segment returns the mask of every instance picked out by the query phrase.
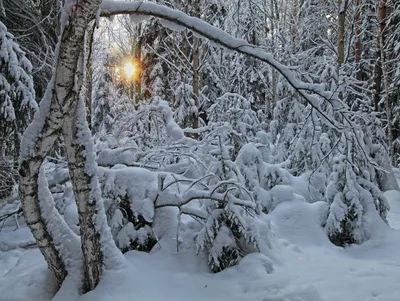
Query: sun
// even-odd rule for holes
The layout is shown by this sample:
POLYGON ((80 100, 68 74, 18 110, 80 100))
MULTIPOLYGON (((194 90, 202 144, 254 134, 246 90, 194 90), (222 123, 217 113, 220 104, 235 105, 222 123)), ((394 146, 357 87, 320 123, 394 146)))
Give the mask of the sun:
POLYGON ((124 64, 123 69, 127 78, 127 79, 131 79, 134 75, 136 71, 136 67, 133 62, 132 62, 129 61, 124 64))

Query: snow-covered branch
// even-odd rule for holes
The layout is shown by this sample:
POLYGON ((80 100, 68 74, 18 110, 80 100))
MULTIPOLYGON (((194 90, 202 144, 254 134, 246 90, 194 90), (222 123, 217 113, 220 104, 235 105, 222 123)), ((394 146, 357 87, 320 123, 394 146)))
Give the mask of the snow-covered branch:
MULTIPOLYGON (((209 191, 193 189, 190 189, 184 192, 182 196, 175 195, 176 198, 172 200, 169 198, 164 198, 169 200, 167 201, 161 201, 155 204, 155 208, 170 207, 181 207, 189 203, 194 200, 199 200, 210 199, 214 201, 228 203, 228 195, 231 191, 237 189, 231 186, 226 192, 222 193, 218 193, 214 191, 209 191)), ((234 199, 233 204, 239 205, 253 209, 255 209, 255 204, 251 201, 241 200, 231 196, 234 199)), ((162 197, 158 199, 165 199, 162 197)))
POLYGON ((186 28, 199 35, 209 40, 216 45, 221 46, 229 50, 244 54, 262 61, 268 64, 278 71, 290 84, 319 114, 325 123, 336 128, 344 128, 341 124, 330 118, 323 110, 320 105, 319 96, 331 102, 335 109, 341 110, 346 107, 340 100, 336 99, 334 94, 323 89, 322 85, 317 85, 303 82, 297 79, 294 73, 286 66, 280 63, 269 53, 257 46, 250 44, 244 40, 238 39, 223 31, 197 18, 191 17, 184 13, 155 3, 142 1, 125 2, 117 1, 102 1, 100 16, 106 17, 110 17, 121 14, 127 14, 140 16, 139 20, 143 20, 142 16, 153 16, 164 20, 163 24, 175 30, 181 30, 186 28))

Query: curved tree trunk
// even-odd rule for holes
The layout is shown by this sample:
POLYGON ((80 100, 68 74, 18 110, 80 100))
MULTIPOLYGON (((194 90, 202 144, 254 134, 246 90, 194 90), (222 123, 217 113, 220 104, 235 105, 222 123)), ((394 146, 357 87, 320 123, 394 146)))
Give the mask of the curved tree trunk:
POLYGON ((54 240, 43 217, 43 210, 40 206, 38 184, 39 170, 46 156, 52 148, 64 124, 63 118, 73 105, 77 103, 80 87, 76 85, 76 77, 77 65, 84 39, 85 31, 89 23, 94 17, 101 0, 86 0, 70 7, 65 7, 64 15, 66 24, 62 31, 56 50, 56 64, 52 80, 48 85, 46 93, 40 104, 39 110, 36 114, 32 123, 25 132, 22 141, 20 163, 20 181, 19 192, 26 222, 32 232, 45 259, 57 280, 58 284, 62 283, 67 274, 64 262, 54 244, 54 240))
POLYGON ((58 284, 60 285, 67 274, 64 264, 54 244, 53 239, 42 216, 42 212, 39 201, 38 192, 39 188, 38 180, 40 168, 47 154, 52 148, 57 137, 58 132, 62 124, 62 116, 56 103, 52 102, 48 112, 43 112, 45 108, 41 107, 39 112, 35 116, 35 120, 45 118, 44 124, 41 130, 41 136, 34 130, 35 123, 29 126, 23 137, 22 143, 23 147, 20 162, 19 176, 20 175, 19 193, 26 223, 32 232, 43 255, 50 269, 54 274, 58 284), (32 146, 36 151, 25 149, 31 134, 36 134, 36 139, 32 146), (43 115, 49 115, 45 117, 43 115))

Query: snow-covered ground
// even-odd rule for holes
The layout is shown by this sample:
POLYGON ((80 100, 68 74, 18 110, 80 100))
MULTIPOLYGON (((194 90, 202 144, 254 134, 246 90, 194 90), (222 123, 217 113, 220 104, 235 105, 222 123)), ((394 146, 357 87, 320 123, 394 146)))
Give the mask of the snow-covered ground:
MULTIPOLYGON (((130 300, 217 301, 336 301, 396 301, 400 300, 400 230, 393 230, 400 228, 400 192, 390 191, 386 193, 392 209, 388 217, 391 228, 382 223, 376 230, 369 241, 361 245, 344 249, 331 245, 320 225, 321 214, 324 210, 324 204, 318 202, 313 204, 297 201, 282 203, 269 215, 276 238, 270 257, 260 254, 251 254, 244 258, 237 267, 231 268, 218 274, 208 274, 204 256, 195 256, 193 250, 183 247, 177 255, 175 248, 176 244, 173 231, 162 239, 155 251, 150 254, 133 251, 127 253, 126 257, 131 264, 122 271, 107 271, 96 290, 79 298, 79 301, 126 301, 130 300)), ((18 248, 32 243, 32 236, 24 225, 18 230, 11 223, 0 232, 0 301, 46 301, 51 299, 56 291, 55 282, 40 253, 36 248, 18 248)), ((64 295, 56 300, 71 301, 75 299, 64 295)))

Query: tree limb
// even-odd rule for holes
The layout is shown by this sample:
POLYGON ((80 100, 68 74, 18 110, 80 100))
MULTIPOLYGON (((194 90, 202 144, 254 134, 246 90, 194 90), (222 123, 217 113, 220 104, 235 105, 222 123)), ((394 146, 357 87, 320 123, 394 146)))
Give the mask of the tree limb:
MULTIPOLYGON (((287 66, 283 65, 274 59, 272 55, 261 48, 251 44, 243 40, 235 38, 222 30, 215 27, 197 18, 191 17, 180 11, 169 8, 165 6, 150 2, 138 1, 129 2, 113 1, 103 1, 101 5, 101 11, 100 16, 105 17, 109 17, 121 14, 132 14, 157 17, 168 21, 186 28, 223 47, 262 61, 268 64, 280 73, 288 82, 319 114, 325 123, 339 130, 343 129, 343 126, 330 118, 320 107, 317 95, 328 101, 333 101, 332 93, 324 90, 322 86, 303 82, 297 79, 292 71, 287 66)), ((339 102, 343 105, 341 101, 335 97, 334 101, 339 102)))

